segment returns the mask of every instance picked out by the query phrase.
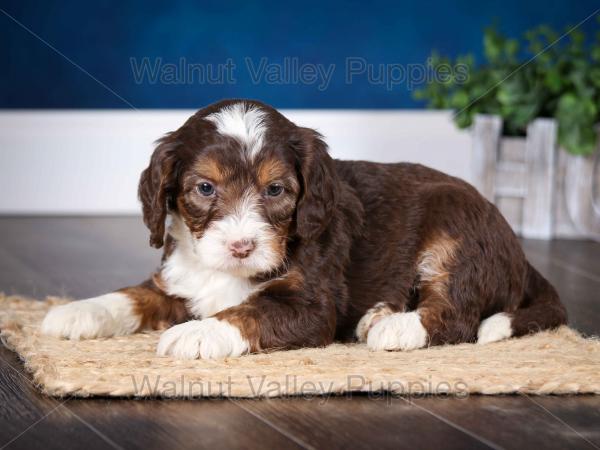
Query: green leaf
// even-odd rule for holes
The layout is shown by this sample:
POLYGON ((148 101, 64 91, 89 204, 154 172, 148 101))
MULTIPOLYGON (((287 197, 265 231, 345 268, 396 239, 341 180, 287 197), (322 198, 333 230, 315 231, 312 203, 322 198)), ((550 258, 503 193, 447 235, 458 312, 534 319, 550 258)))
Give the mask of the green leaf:
POLYGON ((465 91, 459 90, 454 92, 450 98, 450 104, 453 109, 461 109, 465 107, 469 104, 470 100, 469 95, 465 91))
POLYGON ((594 127, 597 120, 598 108, 592 99, 585 97, 579 97, 572 93, 566 93, 559 100, 557 108, 556 117, 559 123, 558 138, 560 144, 566 148, 570 153, 583 155, 590 154, 595 150, 597 135, 594 127))
POLYGON ((600 67, 595 67, 589 70, 589 76, 592 83, 596 88, 596 89, 600 89, 600 67))
POLYGON ((556 93, 560 91, 563 84, 563 80, 559 71, 555 69, 550 69, 545 73, 544 78, 544 82, 545 84, 551 92, 556 93))
POLYGON ((580 155, 589 155, 593 153, 596 148, 597 142, 597 135, 593 128, 594 127, 582 126, 568 126, 559 123, 558 136, 559 145, 563 146, 568 151, 573 154, 580 155))
POLYGON ((459 128, 465 128, 470 127, 472 123, 473 117, 468 111, 462 111, 455 116, 455 122, 459 128))
POLYGON ((497 30, 493 27, 488 27, 484 33, 484 53, 486 57, 489 62, 494 62, 498 61, 502 53, 503 48, 504 44, 504 38, 498 34, 497 30))

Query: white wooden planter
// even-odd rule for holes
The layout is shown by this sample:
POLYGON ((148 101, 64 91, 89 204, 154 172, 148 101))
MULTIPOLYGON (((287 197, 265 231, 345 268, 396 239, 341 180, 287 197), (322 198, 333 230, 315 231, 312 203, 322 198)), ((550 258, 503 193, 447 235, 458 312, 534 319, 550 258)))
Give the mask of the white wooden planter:
POLYGON ((502 119, 497 116, 480 115, 475 118, 472 130, 473 138, 473 183, 485 197, 496 205, 516 232, 526 238, 550 239, 554 237, 591 238, 600 241, 600 145, 591 157, 573 156, 557 146, 557 125, 554 119, 538 118, 528 126, 526 138, 502 137, 502 119))

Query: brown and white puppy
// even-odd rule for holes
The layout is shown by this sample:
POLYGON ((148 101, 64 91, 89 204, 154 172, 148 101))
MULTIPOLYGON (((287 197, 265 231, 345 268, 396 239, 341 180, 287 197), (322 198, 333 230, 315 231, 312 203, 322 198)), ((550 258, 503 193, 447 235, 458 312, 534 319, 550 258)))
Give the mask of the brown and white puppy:
POLYGON ((567 315, 553 287, 527 262, 515 236, 496 208, 465 182, 419 165, 339 161, 331 159, 318 132, 296 126, 268 105, 253 101, 223 101, 198 111, 181 128, 162 138, 140 180, 139 193, 152 246, 165 248, 161 267, 147 282, 102 296, 57 307, 50 311, 42 324, 43 333, 74 340, 129 334, 145 329, 166 329, 159 341, 158 354, 184 358, 217 358, 267 350, 323 346, 337 339, 365 341, 372 350, 408 350, 431 345, 466 342, 487 343, 565 324, 567 315))

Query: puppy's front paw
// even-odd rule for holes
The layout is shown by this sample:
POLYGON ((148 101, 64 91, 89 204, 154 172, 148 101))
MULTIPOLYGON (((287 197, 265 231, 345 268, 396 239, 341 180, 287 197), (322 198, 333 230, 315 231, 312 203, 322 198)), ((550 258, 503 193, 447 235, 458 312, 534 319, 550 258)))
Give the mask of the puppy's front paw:
POLYGON ((113 317, 108 309, 102 305, 84 300, 54 307, 48 312, 43 321, 41 327, 41 332, 47 335, 74 340, 113 336, 115 328, 115 322, 113 317))
POLYGON ((174 326, 163 333, 160 338, 157 350, 158 356, 170 356, 180 359, 201 359, 220 358, 231 356, 236 357, 248 351, 249 346, 247 341, 243 339, 238 328, 224 321, 213 318, 202 320, 193 320, 174 326))
POLYGON ((410 350, 424 347, 427 343, 428 335, 426 330, 423 326, 418 312, 414 311, 406 313, 394 313, 383 318, 378 322, 369 330, 367 338, 367 346, 372 350, 410 350))

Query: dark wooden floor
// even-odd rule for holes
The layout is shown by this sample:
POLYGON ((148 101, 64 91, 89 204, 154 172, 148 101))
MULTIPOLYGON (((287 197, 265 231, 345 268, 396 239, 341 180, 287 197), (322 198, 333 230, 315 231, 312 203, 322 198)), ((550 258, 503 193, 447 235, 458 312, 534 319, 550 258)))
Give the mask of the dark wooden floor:
MULTIPOLYGON (((369 397, 363 396, 303 399, 239 400, 172 400, 68 399, 62 402, 36 393, 16 356, 2 347, 0 353, 0 448, 48 449, 87 448, 329 448, 520 448, 539 446, 543 448, 600 448, 600 398, 589 396, 563 397, 529 397, 523 396, 451 398, 438 397, 412 398, 369 397)), ((0 290, 8 294, 23 294, 40 298, 48 294, 82 298, 97 295, 144 279, 158 262, 159 253, 148 248, 146 231, 137 218, 0 218, 0 290)), ((526 241, 524 247, 532 263, 555 284, 568 308, 572 325, 588 334, 600 334, 600 245, 589 242, 563 241, 548 242, 526 241)))

